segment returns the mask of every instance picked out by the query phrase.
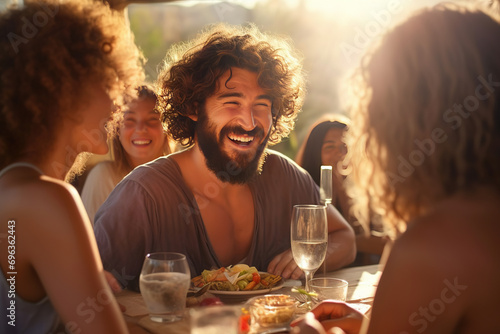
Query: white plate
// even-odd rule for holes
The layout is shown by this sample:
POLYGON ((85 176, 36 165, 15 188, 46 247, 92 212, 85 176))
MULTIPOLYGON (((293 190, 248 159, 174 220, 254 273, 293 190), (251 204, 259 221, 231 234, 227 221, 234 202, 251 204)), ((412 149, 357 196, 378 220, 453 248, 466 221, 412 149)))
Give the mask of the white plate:
MULTIPOLYGON (((280 279, 282 280, 272 287, 267 289, 251 290, 246 291, 244 290, 235 291, 215 290, 210 289, 206 292, 216 295, 237 296, 245 296, 254 295, 267 294, 273 291, 283 288, 284 284, 284 279, 282 278, 280 279)), ((269 273, 265 272, 259 272, 260 275, 265 274, 269 275, 269 273)), ((195 289, 199 291, 199 288, 195 289)))

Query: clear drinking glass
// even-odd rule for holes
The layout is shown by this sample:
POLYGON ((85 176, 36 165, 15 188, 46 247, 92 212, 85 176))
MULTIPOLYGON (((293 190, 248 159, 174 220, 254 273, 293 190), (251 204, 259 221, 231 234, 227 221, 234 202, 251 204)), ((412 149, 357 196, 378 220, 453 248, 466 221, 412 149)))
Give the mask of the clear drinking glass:
POLYGON ((348 282, 344 280, 336 278, 328 277, 322 277, 320 278, 313 278, 310 283, 312 290, 318 294, 317 299, 320 301, 331 299, 345 302, 347 297, 348 286, 348 282))
POLYGON ((306 291, 310 292, 310 281, 315 272, 321 265, 325 259, 327 248, 327 236, 328 238, 327 225, 326 206, 320 205, 295 205, 293 209, 291 227, 291 246, 293 257, 298 266, 305 272, 306 280, 305 285, 306 291))
POLYGON ((327 205, 332 203, 332 166, 324 165, 321 166, 320 175, 320 199, 322 204, 327 205))
POLYGON ((139 283, 142 296, 149 311, 151 320, 158 322, 171 322, 181 320, 184 314, 187 293, 190 283, 190 270, 185 255, 178 253, 162 252, 148 254, 145 258, 140 277, 139 283))
POLYGON ((220 306, 200 307, 199 308, 190 309, 191 330, 191 334, 218 334, 222 333, 227 334, 238 334, 241 311, 241 306, 233 306, 224 305, 220 306))

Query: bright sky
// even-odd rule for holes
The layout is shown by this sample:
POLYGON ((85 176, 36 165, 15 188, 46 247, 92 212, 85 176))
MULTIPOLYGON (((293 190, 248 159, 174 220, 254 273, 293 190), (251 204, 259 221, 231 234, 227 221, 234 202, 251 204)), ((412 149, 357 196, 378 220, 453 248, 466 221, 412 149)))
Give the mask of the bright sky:
MULTIPOLYGON (((364 20, 368 18, 373 18, 373 13, 379 13, 382 11, 391 11, 406 12, 410 10, 428 5, 433 5, 443 1, 441 0, 351 0, 276 0, 284 3, 290 7, 297 7, 300 2, 304 2, 308 10, 312 12, 317 11, 327 15, 331 13, 341 20, 349 21, 353 19, 364 20)), ((190 6, 201 3, 211 3, 228 2, 251 8, 258 2, 267 2, 267 0, 186 0, 175 2, 175 4, 190 6)))
MULTIPOLYGON (((312 11, 319 11, 325 13, 334 13, 343 17, 357 17, 369 15, 374 12, 378 12, 384 10, 410 10, 419 7, 436 4, 440 2, 445 2, 442 0, 361 0, 302 0, 305 4, 308 9, 312 11)), ((296 6, 302 1, 300 0, 281 0, 292 6, 296 6)), ((240 4, 247 3, 253 3, 264 0, 240 0, 240 4)))

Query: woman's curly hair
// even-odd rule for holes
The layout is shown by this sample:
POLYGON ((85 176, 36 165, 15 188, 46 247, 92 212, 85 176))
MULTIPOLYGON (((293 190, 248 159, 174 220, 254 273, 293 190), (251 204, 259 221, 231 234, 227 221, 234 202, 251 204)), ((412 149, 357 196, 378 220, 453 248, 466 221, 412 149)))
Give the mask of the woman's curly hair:
POLYGON ((132 93, 138 82, 142 81, 144 76, 140 61, 141 57, 122 15, 114 12, 107 6, 97 1, 85 0, 59 2, 54 0, 29 1, 21 8, 11 8, 0 15, 0 71, 1 75, 0 104, 0 169, 27 154, 31 154, 34 159, 41 158, 53 147, 62 119, 80 119, 74 112, 84 106, 87 97, 86 90, 93 85, 101 85, 118 105, 124 93, 132 93))
POLYGON ((353 121, 356 125, 350 132, 348 159, 351 163, 353 179, 360 193, 350 193, 358 201, 358 213, 366 212, 370 206, 394 226, 404 227, 405 223, 426 212, 437 202, 458 192, 484 185, 493 186, 500 191, 500 22, 485 10, 455 5, 440 5, 420 12, 387 33, 371 54, 364 58, 357 80, 357 104, 353 111, 353 121))
POLYGON ((305 82, 300 59, 287 40, 261 33, 255 26, 241 27, 218 24, 206 30, 189 43, 177 45, 170 49, 164 62, 164 67, 157 80, 158 96, 158 107, 162 114, 162 120, 167 130, 174 139, 186 146, 193 145, 195 124, 188 116, 196 114, 199 106, 204 104, 206 99, 217 91, 218 79, 228 70, 233 67, 241 68, 257 73, 259 85, 273 98, 272 106, 273 125, 268 142, 275 144, 288 135, 294 125, 295 119, 302 106, 305 90, 305 82))

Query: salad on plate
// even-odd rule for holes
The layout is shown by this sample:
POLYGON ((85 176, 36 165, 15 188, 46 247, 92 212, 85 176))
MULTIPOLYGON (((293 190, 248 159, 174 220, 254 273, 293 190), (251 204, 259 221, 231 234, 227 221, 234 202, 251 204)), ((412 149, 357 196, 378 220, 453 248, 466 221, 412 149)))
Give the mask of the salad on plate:
POLYGON ((245 264, 238 264, 233 266, 225 267, 213 270, 204 270, 201 275, 195 277, 191 280, 194 286, 198 288, 203 288, 206 284, 210 284, 209 290, 224 291, 245 291, 268 290, 283 282, 281 276, 263 272, 259 272, 255 267, 250 267, 245 264))

